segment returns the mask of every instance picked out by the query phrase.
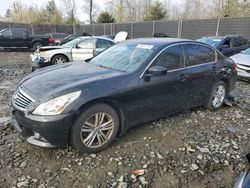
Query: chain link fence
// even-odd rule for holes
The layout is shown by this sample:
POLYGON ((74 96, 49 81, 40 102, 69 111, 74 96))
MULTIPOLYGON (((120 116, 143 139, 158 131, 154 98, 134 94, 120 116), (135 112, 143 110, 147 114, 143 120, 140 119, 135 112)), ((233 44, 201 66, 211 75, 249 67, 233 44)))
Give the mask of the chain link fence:
POLYGON ((85 25, 74 28, 69 25, 48 25, 42 24, 32 25, 0 22, 0 29, 6 28, 17 27, 28 28, 32 34, 44 34, 54 32, 73 33, 74 30, 78 33, 87 32, 93 35, 113 35, 121 31, 127 31, 131 38, 151 37, 155 33, 163 33, 171 37, 185 38, 190 39, 197 39, 203 36, 227 35, 232 34, 240 35, 245 37, 250 40, 250 17, 240 17, 236 18, 222 18, 214 19, 192 20, 166 21, 137 22, 135 23, 123 23, 101 24, 97 24, 85 25))

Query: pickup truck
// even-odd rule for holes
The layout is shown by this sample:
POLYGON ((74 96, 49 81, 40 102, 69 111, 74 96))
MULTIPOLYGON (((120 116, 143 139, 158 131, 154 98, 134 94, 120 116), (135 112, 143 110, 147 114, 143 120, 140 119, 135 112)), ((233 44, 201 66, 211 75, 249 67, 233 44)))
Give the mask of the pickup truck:
POLYGON ((24 48, 33 49, 35 50, 40 47, 49 45, 49 36, 35 35, 29 35, 29 33, 27 29, 23 28, 7 28, 0 31, 0 48, 24 48))

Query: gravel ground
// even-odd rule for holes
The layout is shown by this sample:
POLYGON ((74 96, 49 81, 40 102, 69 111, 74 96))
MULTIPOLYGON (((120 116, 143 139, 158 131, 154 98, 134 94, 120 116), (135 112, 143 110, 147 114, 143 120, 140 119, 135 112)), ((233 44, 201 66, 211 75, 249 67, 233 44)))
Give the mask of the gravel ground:
POLYGON ((70 147, 64 150, 53 150, 37 148, 24 141, 10 125, 11 111, 8 106, 13 92, 19 81, 30 72, 31 63, 30 62, 29 53, 13 52, 0 52, 0 187, 85 187, 90 188, 119 187, 123 188, 130 187, 152 187, 156 188, 175 187, 232 187, 240 173, 248 167, 244 156, 250 151, 249 145, 250 137, 250 84, 245 82, 238 82, 234 94, 237 104, 232 107, 226 106, 216 112, 211 112, 202 108, 198 108, 141 125, 128 131, 123 137, 119 138, 106 150, 97 154, 81 154, 70 147))

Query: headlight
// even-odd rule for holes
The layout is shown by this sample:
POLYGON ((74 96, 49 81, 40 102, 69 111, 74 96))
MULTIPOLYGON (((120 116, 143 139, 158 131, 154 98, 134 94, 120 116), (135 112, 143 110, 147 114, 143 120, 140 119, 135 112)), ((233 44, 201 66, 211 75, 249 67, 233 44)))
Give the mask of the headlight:
POLYGON ((81 91, 77 91, 77 92, 70 93, 53 99, 45 103, 40 104, 33 112, 33 114, 38 115, 54 115, 61 114, 67 106, 77 99, 81 94, 81 91))

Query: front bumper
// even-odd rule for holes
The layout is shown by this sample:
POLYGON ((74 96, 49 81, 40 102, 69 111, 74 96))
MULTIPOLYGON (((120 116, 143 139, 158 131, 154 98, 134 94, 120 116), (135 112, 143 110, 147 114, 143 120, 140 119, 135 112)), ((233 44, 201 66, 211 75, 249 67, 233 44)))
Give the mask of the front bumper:
POLYGON ((65 148, 69 144, 71 128, 73 123, 73 119, 75 119, 73 114, 66 114, 54 116, 41 116, 27 115, 22 111, 13 109, 12 113, 13 113, 12 119, 13 125, 18 132, 31 144, 41 147, 52 148, 65 148))
POLYGON ((32 62, 34 62, 35 65, 32 66, 40 68, 45 67, 50 65, 50 62, 45 59, 45 58, 38 55, 32 54, 30 54, 30 55, 32 62))

